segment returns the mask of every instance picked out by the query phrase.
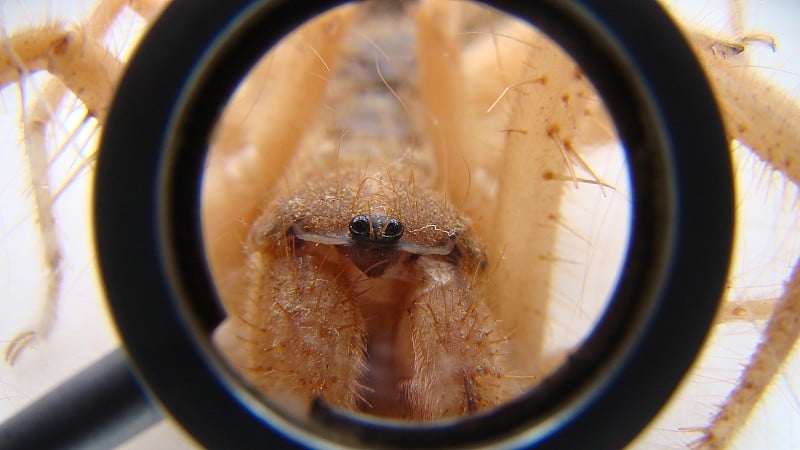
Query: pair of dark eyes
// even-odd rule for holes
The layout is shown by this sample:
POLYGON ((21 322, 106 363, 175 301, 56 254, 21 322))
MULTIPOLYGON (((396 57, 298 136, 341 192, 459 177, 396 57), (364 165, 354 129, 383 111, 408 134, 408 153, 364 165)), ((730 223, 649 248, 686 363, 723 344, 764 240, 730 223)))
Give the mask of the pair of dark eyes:
POLYGON ((349 228, 350 235, 354 240, 361 241, 394 241, 399 240, 402 236, 404 231, 404 227, 398 219, 384 216, 377 216, 357 215, 350 221, 349 228))

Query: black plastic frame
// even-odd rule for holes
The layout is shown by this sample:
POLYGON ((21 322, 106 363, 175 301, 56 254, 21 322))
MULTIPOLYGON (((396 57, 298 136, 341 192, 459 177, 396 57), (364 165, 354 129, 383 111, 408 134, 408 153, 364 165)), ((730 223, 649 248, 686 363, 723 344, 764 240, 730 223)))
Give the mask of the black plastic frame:
POLYGON ((455 421, 420 424, 403 424, 357 418, 318 407, 312 424, 298 424, 267 408, 230 373, 213 350, 208 336, 223 317, 206 265, 201 235, 199 194, 207 142, 220 111, 237 83, 262 53, 298 25, 339 2, 324 1, 176 0, 156 23, 130 63, 119 88, 102 139, 96 182, 95 215, 100 263, 111 308, 134 369, 153 397, 203 445, 212 448, 344 445, 379 447, 539 446, 543 448, 619 448, 633 438, 661 408, 697 354, 713 318, 727 272, 733 225, 732 175, 727 146, 716 105, 703 74, 681 35, 655 2, 616 0, 555 0, 486 2, 533 22, 561 44, 577 60, 603 96, 626 147, 634 191, 634 215, 631 242, 625 267, 610 307, 585 344, 562 367, 529 394, 490 413, 455 421))

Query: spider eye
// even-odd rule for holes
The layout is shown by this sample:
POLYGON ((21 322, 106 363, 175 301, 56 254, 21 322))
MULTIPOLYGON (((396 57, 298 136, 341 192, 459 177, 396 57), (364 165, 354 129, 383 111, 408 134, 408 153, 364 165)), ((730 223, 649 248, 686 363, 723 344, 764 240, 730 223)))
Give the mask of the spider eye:
POLYGON ((390 219, 383 228, 382 233, 382 239, 397 240, 403 235, 404 229, 403 225, 399 220, 395 219, 390 219))
POLYGON ((368 217, 364 215, 356 215, 350 222, 349 227, 349 231, 352 238, 356 240, 366 240, 370 238, 371 234, 371 225, 370 221, 368 217))

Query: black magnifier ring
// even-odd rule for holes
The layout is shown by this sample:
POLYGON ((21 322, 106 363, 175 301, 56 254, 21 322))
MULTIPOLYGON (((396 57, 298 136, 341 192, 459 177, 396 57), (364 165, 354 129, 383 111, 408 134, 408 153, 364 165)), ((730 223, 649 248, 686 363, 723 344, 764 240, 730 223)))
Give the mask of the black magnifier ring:
POLYGON ((577 60, 603 97, 627 150, 634 191, 634 214, 630 250, 610 307, 588 339, 563 367, 528 394, 490 413, 447 423, 396 425, 342 417, 323 408, 307 428, 270 411, 235 380, 212 349, 208 335, 222 318, 205 261, 201 235, 199 194, 205 154, 213 125, 233 89, 260 55, 296 26, 338 3, 329 1, 178 0, 168 7, 139 48, 122 79, 104 131, 96 176, 95 215, 100 264, 111 309, 133 367, 152 397, 204 446, 232 448, 297 444, 319 446, 328 444, 389 447, 538 446, 545 448, 621 448, 659 411, 695 357, 710 326, 727 272, 733 225, 732 175, 727 147, 718 112, 704 76, 677 30, 655 2, 615 0, 488 2, 499 9, 527 19, 553 37, 577 60))

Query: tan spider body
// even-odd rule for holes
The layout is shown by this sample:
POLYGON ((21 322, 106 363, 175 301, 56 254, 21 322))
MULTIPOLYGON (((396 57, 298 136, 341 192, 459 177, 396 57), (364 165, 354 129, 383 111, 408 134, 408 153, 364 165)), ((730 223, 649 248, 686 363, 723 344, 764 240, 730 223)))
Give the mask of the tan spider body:
MULTIPOLYGON (((593 254, 617 242, 599 231, 625 200, 624 170, 617 151, 596 150, 612 140, 609 121, 579 70, 540 36, 515 21, 500 20, 484 10, 443 2, 423 2, 391 27, 407 26, 414 45, 364 38, 380 28, 354 31, 365 9, 349 8, 303 28, 257 68, 233 99, 217 129, 204 185, 204 227, 212 268, 232 319, 216 334, 222 349, 256 386, 276 385, 300 392, 299 408, 313 396, 346 408, 392 416, 431 418, 461 414, 492 405, 556 367, 590 326, 615 278, 614 264, 593 254), (351 100, 353 74, 334 75, 354 65, 351 55, 367 52, 358 45, 375 50, 364 65, 379 92, 376 125, 392 137, 369 137, 365 125, 345 121, 363 106, 351 100), (374 258, 355 245, 346 225, 358 214, 384 221, 398 217, 406 229, 398 245, 374 258), (334 382, 317 378, 304 351, 260 358, 280 347, 296 349, 301 341, 317 346, 343 345, 334 382), (436 323, 437 314, 400 319, 421 297, 432 301, 423 310, 448 309, 474 325, 436 323), (369 361, 370 346, 392 346, 392 363, 369 361), (296 302, 291 287, 315 294, 317 313, 296 302), (396 44, 416 59, 417 74, 403 73, 408 66, 389 47, 396 44), (405 292, 387 320, 381 292, 405 292), (599 288, 593 284, 592 266, 611 266, 599 288), (447 350, 459 356, 447 368, 431 366, 447 350), (428 344, 463 333, 444 348, 428 344), (333 222, 301 222, 316 214, 333 222), (395 83, 392 78, 414 77, 417 83, 395 83), (396 407, 397 397, 384 392, 403 392, 402 407, 396 407), (439 326, 450 326, 447 332, 421 333, 439 326), (325 326, 336 331, 336 338, 319 332, 325 326), (335 201, 314 203, 327 192, 335 201), (305 331, 296 332, 301 311, 305 331), (391 366, 387 378, 374 374, 391 366), (431 393, 452 392, 435 401, 431 393), (399 330, 381 337, 380 328, 399 330), (285 341, 273 348, 263 342, 285 341), (271 101, 257 101, 268 91, 271 101)), ((142 24, 155 15, 159 4, 110 2, 72 19, 83 24, 75 29, 49 21, 47 26, 5 30, 0 51, 0 83, 6 108, 24 101, 25 116, 11 115, 9 122, 20 125, 19 150, 35 206, 21 221, 41 248, 27 253, 44 254, 42 291, 20 297, 3 295, 3 311, 14 310, 2 324, 15 366, 0 370, 0 418, 24 404, 19 395, 36 396, 54 382, 48 373, 86 365, 115 342, 68 340, 60 322, 95 323, 103 318, 74 319, 70 295, 87 296, 97 285, 74 260, 74 245, 63 236, 68 211, 58 209, 77 188, 73 178, 91 168, 92 153, 72 152, 69 163, 60 162, 55 150, 95 145, 86 129, 101 124, 125 58, 116 46, 126 44, 109 26, 131 34, 130 23, 142 24), (44 314, 17 307, 27 297, 45 299, 44 314), (39 356, 68 341, 74 348, 52 358, 39 356), (26 376, 41 386, 22 389, 26 376), (75 284, 82 270, 87 284, 75 284), (53 78, 31 74, 47 70, 53 78)), ((712 399, 687 398, 694 388, 688 385, 670 408, 676 411, 701 403, 707 412, 692 420, 663 417, 635 445, 726 445, 738 430, 766 413, 750 414, 750 409, 796 367, 790 353, 800 331, 800 283, 795 269, 776 302, 736 301, 724 306, 715 338, 740 346, 723 331, 738 326, 763 329, 764 342, 752 358, 743 349, 744 372, 727 374, 729 387, 712 399)), ((709 31, 691 34, 721 102, 729 134, 793 185, 800 183, 798 103, 752 70, 741 70, 752 47, 762 46, 767 37, 733 30, 741 39, 722 39, 709 31)), ((3 222, 4 242, 15 228, 3 222)), ((108 337, 107 327, 94 332, 108 337)), ((294 394, 285 403, 299 404, 294 394)))

